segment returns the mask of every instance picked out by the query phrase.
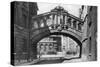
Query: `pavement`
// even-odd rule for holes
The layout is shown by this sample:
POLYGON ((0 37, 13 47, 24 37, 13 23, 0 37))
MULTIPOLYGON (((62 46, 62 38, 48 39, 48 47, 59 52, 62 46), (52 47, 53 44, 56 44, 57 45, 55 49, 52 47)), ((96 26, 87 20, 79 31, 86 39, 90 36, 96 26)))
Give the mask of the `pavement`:
POLYGON ((62 62, 64 63, 68 63, 79 62, 83 62, 88 61, 87 56, 83 55, 81 56, 83 57, 79 58, 70 60, 66 60, 62 62))
POLYGON ((84 55, 83 54, 81 58, 80 58, 68 60, 66 59, 60 59, 62 58, 56 59, 40 59, 42 60, 38 59, 37 59, 31 62, 22 64, 19 66, 23 65, 21 66, 26 65, 31 65, 44 64, 50 64, 63 63, 67 63, 80 62, 88 61, 86 56, 84 55))
POLYGON ((24 66, 34 64, 40 61, 39 59, 36 59, 30 62, 25 63, 17 65, 18 66, 24 66))
MULTIPOLYGON (((36 63, 34 64, 53 64, 57 63, 61 63, 65 60, 57 59, 59 60, 43 60, 36 63)), ((32 65, 32 64, 31 63, 31 65, 32 65)))

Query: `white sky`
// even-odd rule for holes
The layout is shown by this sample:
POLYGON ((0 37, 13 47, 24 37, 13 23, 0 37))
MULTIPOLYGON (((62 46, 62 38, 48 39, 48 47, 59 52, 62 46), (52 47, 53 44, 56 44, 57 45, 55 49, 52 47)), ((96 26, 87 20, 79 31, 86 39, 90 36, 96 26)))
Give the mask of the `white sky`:
POLYGON ((56 8, 55 7, 60 5, 61 6, 70 13, 78 17, 79 17, 79 7, 80 9, 81 5, 72 5, 66 4, 54 3, 43 3, 39 2, 37 3, 38 5, 38 9, 39 7, 38 14, 39 14, 43 13, 48 12, 52 9, 56 8))

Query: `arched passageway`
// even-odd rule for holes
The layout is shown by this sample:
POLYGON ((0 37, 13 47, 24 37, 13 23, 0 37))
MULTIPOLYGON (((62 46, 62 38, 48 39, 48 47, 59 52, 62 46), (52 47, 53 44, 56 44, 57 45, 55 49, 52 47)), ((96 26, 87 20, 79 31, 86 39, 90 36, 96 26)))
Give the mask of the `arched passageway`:
POLYGON ((80 41, 75 37, 69 34, 60 32, 55 32, 53 33, 48 34, 50 35, 45 35, 45 36, 39 39, 38 40, 36 44, 37 50, 36 48, 37 52, 37 56, 36 54, 37 58, 41 59, 40 58, 42 59, 43 58, 49 58, 47 57, 54 58, 52 57, 59 58, 71 59, 74 58, 80 58, 81 56, 82 48, 81 44, 82 45, 80 41))

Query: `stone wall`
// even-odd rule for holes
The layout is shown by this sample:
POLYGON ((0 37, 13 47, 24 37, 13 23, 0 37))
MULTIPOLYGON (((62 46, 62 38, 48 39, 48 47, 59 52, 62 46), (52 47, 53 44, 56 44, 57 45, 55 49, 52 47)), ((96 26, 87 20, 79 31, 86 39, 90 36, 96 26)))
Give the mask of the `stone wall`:
POLYGON ((97 41, 96 43, 97 37, 97 6, 89 6, 88 9, 89 7, 88 12, 87 22, 89 23, 87 23, 88 27, 87 33, 88 39, 88 43, 89 51, 88 55, 89 53, 88 58, 89 60, 93 60, 92 61, 97 59, 97 41))
POLYGON ((29 2, 15 1, 11 3, 11 7, 12 17, 13 17, 15 18, 11 18, 14 20, 10 22, 12 23, 11 27, 13 27, 12 31, 14 35, 15 36, 11 35, 14 40, 14 44, 11 44, 15 46, 11 49, 14 49, 14 52, 13 50, 11 55, 15 58, 11 59, 15 65, 25 63, 30 61, 31 57, 30 58, 31 53, 30 55, 30 50, 33 50, 29 48, 31 47, 30 44, 30 27, 31 21, 33 16, 37 15, 37 9, 38 11, 37 3, 33 2, 34 3, 29 2), (14 28, 14 31, 13 30, 14 28))

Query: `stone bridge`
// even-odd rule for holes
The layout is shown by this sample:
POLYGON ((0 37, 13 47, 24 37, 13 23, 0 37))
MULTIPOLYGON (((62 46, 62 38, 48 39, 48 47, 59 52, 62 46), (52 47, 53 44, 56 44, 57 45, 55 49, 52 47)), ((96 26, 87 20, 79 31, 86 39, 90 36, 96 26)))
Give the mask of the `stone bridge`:
POLYGON ((65 10, 63 9, 65 8, 63 8, 59 6, 51 10, 51 12, 49 12, 35 16, 33 18, 31 26, 31 36, 32 34, 31 39, 33 38, 34 41, 35 36, 37 38, 41 37, 39 38, 46 36, 47 34, 47 36, 51 34, 52 33, 58 33, 56 32, 61 33, 65 33, 75 38, 81 42, 82 38, 82 23, 83 21, 79 18, 69 13, 65 10), (42 36, 43 35, 45 36, 42 36))
MULTIPOLYGON (((67 36, 71 38, 77 42, 79 46, 80 44, 80 46, 82 45, 81 40, 82 42, 82 24, 83 20, 69 13, 67 13, 69 12, 63 9, 65 8, 58 6, 57 7, 53 9, 49 12, 45 13, 32 17, 31 30, 30 34, 31 44, 37 44, 42 38, 52 35, 59 35, 59 34, 67 36)), ((32 49, 36 49, 36 45, 33 45, 34 48, 32 49)), ((81 52, 80 53, 81 55, 81 52)))

